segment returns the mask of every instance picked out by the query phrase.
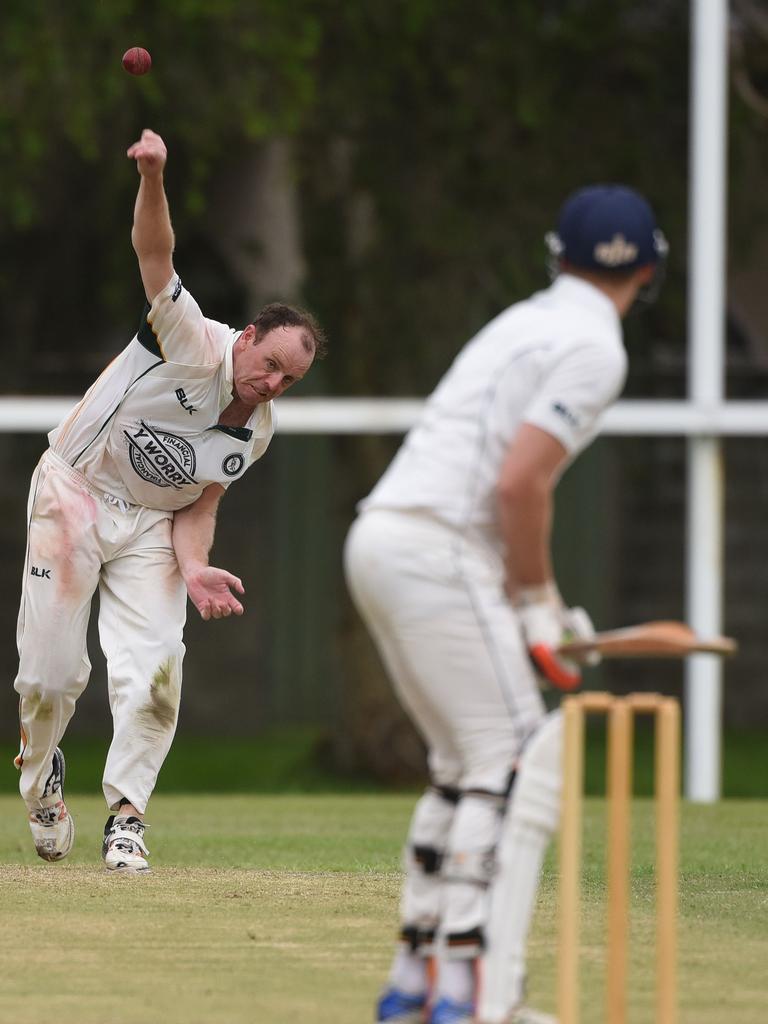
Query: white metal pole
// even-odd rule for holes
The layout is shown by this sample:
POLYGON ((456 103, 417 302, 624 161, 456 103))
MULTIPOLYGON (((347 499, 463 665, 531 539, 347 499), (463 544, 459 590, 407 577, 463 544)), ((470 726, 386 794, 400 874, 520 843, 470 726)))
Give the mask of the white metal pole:
MULTIPOLYGON (((689 398, 702 410, 716 411, 724 399, 724 309, 726 145, 727 0, 694 0, 692 7, 692 40, 690 94, 692 129, 690 144, 689 262, 690 280, 688 307, 689 398)), ((687 617, 693 628, 705 635, 722 632, 722 572, 723 498, 720 439, 712 435, 688 440, 688 464, 686 584, 687 617)), ((688 798, 698 802, 715 802, 721 795, 722 671, 718 659, 690 658, 686 666, 686 757, 685 790, 688 798)))
MULTIPOLYGON (((702 636, 717 635, 722 632, 722 495, 721 442, 719 438, 694 437, 688 440, 687 620, 702 636)), ((688 659, 685 668, 686 691, 685 748, 685 791, 687 798, 695 802, 712 803, 721 796, 722 662, 717 658, 698 655, 688 659)))

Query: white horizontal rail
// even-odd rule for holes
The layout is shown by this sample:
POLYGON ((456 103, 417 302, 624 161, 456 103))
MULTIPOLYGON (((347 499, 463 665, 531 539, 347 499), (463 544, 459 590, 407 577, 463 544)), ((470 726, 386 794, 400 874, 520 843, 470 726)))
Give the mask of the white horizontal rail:
MULTIPOLYGON (((613 436, 768 436, 768 401, 731 401, 716 405, 697 405, 687 401, 647 400, 626 400, 616 403, 606 415, 601 433, 613 436)), ((278 432, 296 434, 358 434, 403 433, 411 427, 423 408, 423 399, 351 398, 283 398, 277 402, 278 432)), ((74 406, 78 399, 66 397, 44 397, 8 396, 0 399, 0 432, 44 432, 53 428, 74 406)))
POLYGON ((606 415, 602 433, 614 435, 669 435, 702 436, 765 436, 768 432, 768 401, 728 401, 718 405, 700 404, 688 401, 642 400, 625 400, 614 405, 606 415))

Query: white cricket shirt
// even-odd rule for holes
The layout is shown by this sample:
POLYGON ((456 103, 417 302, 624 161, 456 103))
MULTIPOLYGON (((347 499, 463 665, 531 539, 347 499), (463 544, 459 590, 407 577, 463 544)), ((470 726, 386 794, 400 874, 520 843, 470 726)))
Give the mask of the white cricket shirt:
POLYGON ((547 289, 503 311, 466 344, 427 402, 423 413, 371 494, 359 504, 360 510, 375 508, 420 510, 459 528, 474 527, 493 540, 497 531, 496 488, 506 451, 522 423, 532 424, 557 438, 573 458, 598 432, 601 413, 618 397, 626 377, 627 361, 622 339, 621 322, 613 303, 599 290, 582 279, 563 274, 547 289))
POLYGON ((176 274, 146 309, 137 335, 97 379, 71 414, 48 435, 52 450, 81 473, 97 488, 125 501, 155 509, 173 511, 195 502, 206 486, 214 482, 226 487, 265 452, 274 431, 272 402, 256 406, 245 428, 218 426, 219 416, 233 399, 232 348, 240 332, 205 317, 176 274))

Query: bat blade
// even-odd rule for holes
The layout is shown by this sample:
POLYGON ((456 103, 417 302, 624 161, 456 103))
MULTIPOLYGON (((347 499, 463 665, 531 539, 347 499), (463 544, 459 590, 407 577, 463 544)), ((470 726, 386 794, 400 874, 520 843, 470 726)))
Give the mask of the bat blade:
POLYGON ((726 657, 737 652, 737 642, 731 638, 722 636, 708 638, 699 637, 686 623, 675 621, 656 621, 599 633, 589 640, 574 640, 560 646, 559 653, 578 659, 595 652, 601 654, 603 658, 682 658, 695 653, 708 653, 726 657))

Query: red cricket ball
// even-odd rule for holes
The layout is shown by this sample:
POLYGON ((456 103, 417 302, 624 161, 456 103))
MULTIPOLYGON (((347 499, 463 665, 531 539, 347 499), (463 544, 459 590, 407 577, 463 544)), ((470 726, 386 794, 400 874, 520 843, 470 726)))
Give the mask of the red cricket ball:
POLYGON ((125 52, 122 59, 122 64, 125 70, 133 75, 142 75, 147 73, 150 69, 152 64, 152 60, 148 51, 141 47, 132 47, 125 52))

